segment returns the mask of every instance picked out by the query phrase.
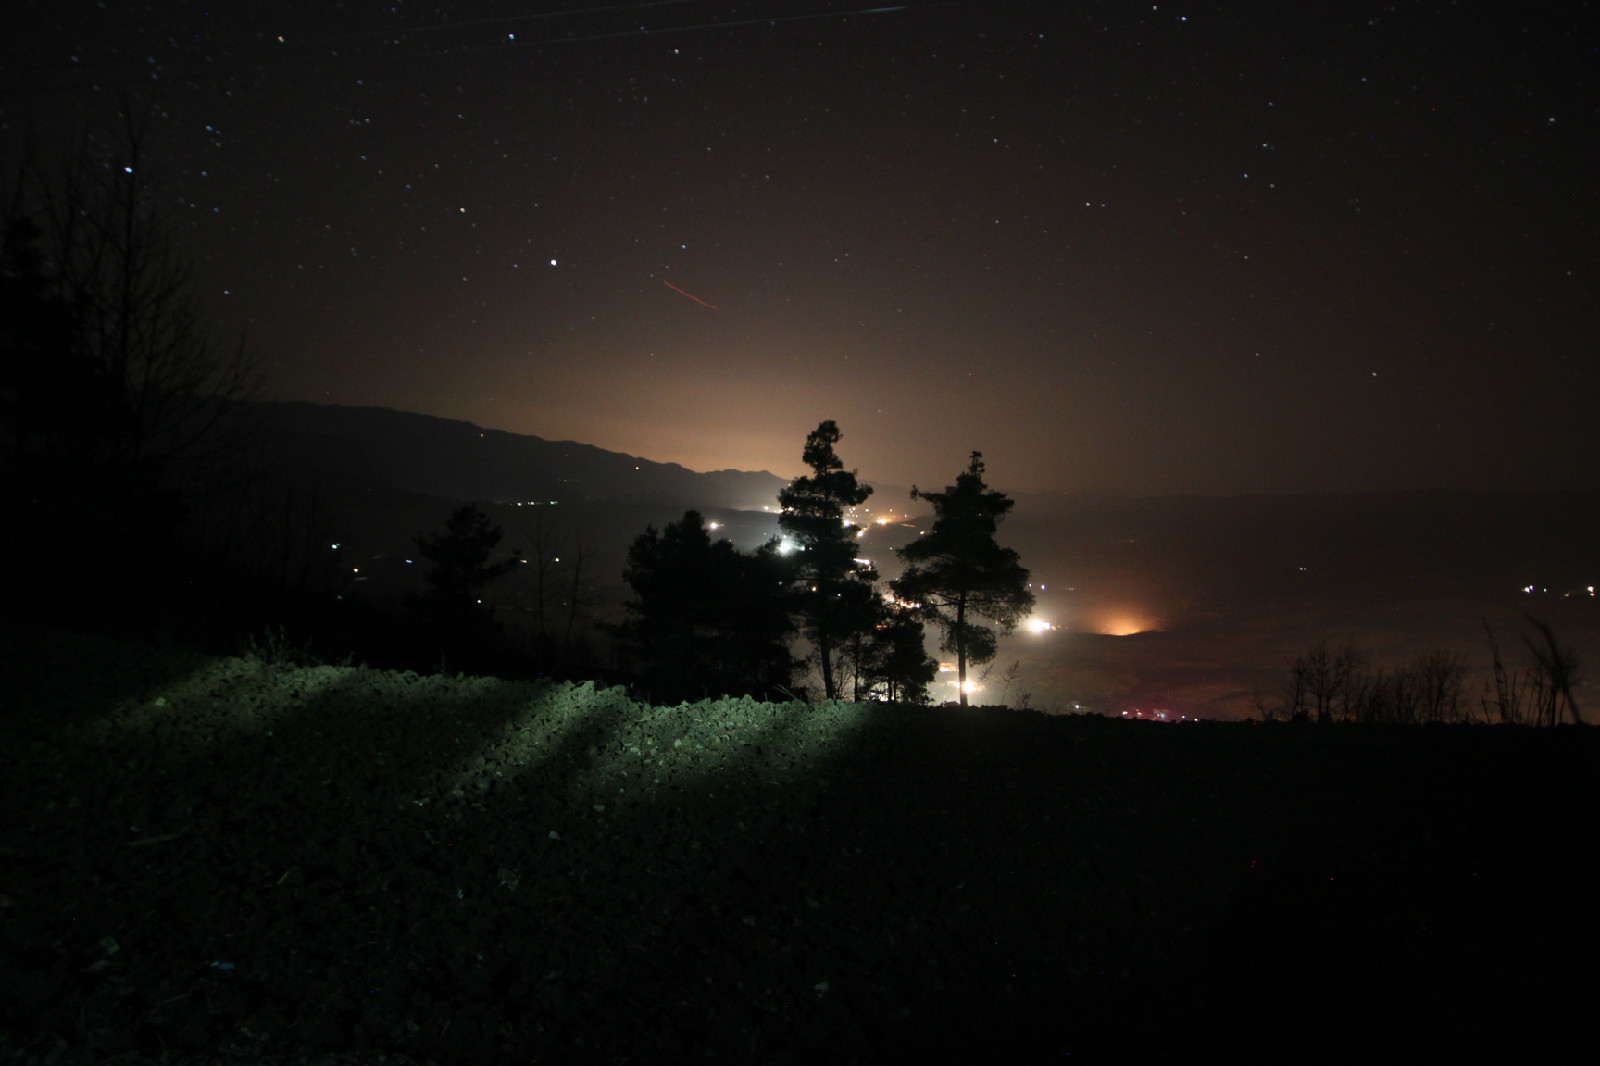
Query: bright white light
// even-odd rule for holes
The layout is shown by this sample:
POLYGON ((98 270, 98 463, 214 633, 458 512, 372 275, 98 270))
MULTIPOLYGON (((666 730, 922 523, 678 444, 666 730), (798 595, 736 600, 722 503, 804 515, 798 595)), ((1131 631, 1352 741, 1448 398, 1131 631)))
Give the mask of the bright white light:
POLYGON ((968 680, 961 687, 963 692, 969 695, 976 693, 980 687, 974 680, 968 680))
POLYGON ((721 524, 715 521, 707 522, 707 528, 714 531, 721 528, 721 524))
POLYGON ((552 258, 549 262, 552 267, 557 266, 558 262, 556 258, 552 258))
POLYGON ((784 538, 779 541, 778 550, 781 555, 788 555, 798 550, 798 546, 788 538, 784 538))
POLYGON ((1055 627, 1047 621, 1040 619, 1033 619, 1027 624, 1030 631, 1037 633, 1041 633, 1053 631, 1055 627))

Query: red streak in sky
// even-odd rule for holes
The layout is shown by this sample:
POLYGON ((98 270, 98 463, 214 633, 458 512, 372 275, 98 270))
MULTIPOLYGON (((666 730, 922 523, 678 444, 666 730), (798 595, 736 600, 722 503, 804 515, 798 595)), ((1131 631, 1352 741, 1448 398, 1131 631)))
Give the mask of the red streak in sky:
POLYGON ((668 281, 663 280, 663 284, 674 291, 686 296, 692 299, 706 307, 714 310, 719 309, 714 305, 710 304, 706 301, 692 294, 685 291, 668 281))

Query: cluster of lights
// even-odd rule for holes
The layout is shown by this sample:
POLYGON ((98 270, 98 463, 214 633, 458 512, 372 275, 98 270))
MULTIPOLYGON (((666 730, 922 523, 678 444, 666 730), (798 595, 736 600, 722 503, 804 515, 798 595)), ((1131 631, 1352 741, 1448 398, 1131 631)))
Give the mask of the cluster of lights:
POLYGON ((1154 710, 1149 712, 1139 709, 1121 711, 1120 717, 1131 720, 1140 720, 1170 722, 1179 721, 1198 721, 1198 718, 1186 715, 1180 715, 1175 719, 1166 710, 1154 710))
MULTIPOLYGON (((955 680, 950 680, 946 683, 970 696, 981 690, 981 686, 974 680, 970 679, 961 684, 955 680)), ((956 672, 956 664, 949 662, 941 662, 937 670, 942 674, 956 672)))

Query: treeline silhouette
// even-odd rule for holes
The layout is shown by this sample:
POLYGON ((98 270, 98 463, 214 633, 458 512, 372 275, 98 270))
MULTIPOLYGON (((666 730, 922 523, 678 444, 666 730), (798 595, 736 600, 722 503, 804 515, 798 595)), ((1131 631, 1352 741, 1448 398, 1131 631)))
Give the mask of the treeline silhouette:
POLYGON ((1549 623, 1524 613, 1531 631, 1522 637, 1533 662, 1520 668, 1508 668, 1492 629, 1484 624, 1492 655, 1492 671, 1475 700, 1469 691, 1466 667, 1460 653, 1444 649, 1427 650, 1410 662, 1385 669, 1372 669, 1368 652, 1351 642, 1332 649, 1324 639, 1291 662, 1283 691, 1274 703, 1259 706, 1265 718, 1303 722, 1420 725, 1478 722, 1549 727, 1566 722, 1584 724, 1573 690, 1579 681, 1580 661, 1574 649, 1560 641, 1549 623))
POLYGON ((725 539, 713 542, 701 514, 692 510, 660 532, 649 526, 630 548, 625 578, 634 593, 626 622, 610 627, 643 695, 656 700, 699 699, 726 693, 790 699, 809 695, 807 676, 819 677, 821 698, 926 703, 939 665, 926 653, 924 621, 936 623, 946 633, 942 648, 956 654, 963 684, 967 663, 984 663, 995 656, 995 634, 976 620, 983 617, 1010 633, 1033 602, 1017 554, 994 543, 994 530, 1014 502, 984 485, 981 456, 973 452, 970 465, 944 493, 911 493, 932 502, 936 516, 931 530, 899 553, 911 566, 902 577, 881 588, 876 567, 858 556, 858 509, 874 491, 845 468, 835 449, 842 435, 835 421, 825 420, 808 437, 801 457, 811 471, 779 493, 781 536, 746 554, 725 539))
POLYGON ((71 629, 94 629, 294 662, 357 660, 379 667, 576 678, 605 672, 658 701, 737 695, 926 701, 938 666, 924 651, 924 621, 940 625, 961 669, 994 657, 994 636, 979 617, 1009 632, 1032 603, 1016 555, 993 544, 993 531, 1012 501, 984 486, 979 455, 946 493, 924 494, 938 514, 933 527, 906 557, 912 569, 889 589, 860 558, 854 512, 872 493, 836 456, 839 428, 827 420, 807 437, 803 458, 811 472, 781 490, 778 539, 749 554, 710 537, 698 510, 639 536, 629 550, 624 578, 634 593, 625 619, 596 629, 579 623, 585 570, 581 536, 566 567, 556 567, 565 540, 536 513, 527 552, 499 547, 504 533, 476 503, 465 504, 414 543, 426 566, 424 591, 394 601, 352 585, 329 498, 317 487, 273 472, 266 425, 251 413, 259 377, 244 343, 224 344, 213 334, 161 199, 145 149, 147 122, 126 106, 115 135, 86 135, 77 155, 54 167, 31 156, 8 170, 0 242, 0 487, 11 509, 0 540, 7 573, 0 608, 15 618, 71 629), (533 592, 514 628, 497 617, 488 589, 515 572, 533 592), (603 672, 593 635, 609 635, 616 653, 603 672))
POLYGON ((9 507, 0 545, 7 567, 4 600, 8 609, 38 619, 150 629, 194 610, 209 592, 206 574, 230 546, 219 524, 234 520, 247 499, 248 457, 257 442, 251 425, 230 416, 255 387, 255 373, 243 345, 225 345, 214 336, 191 284, 192 268, 175 246, 170 217, 156 206, 146 172, 143 123, 129 112, 113 139, 86 138, 77 156, 56 167, 30 157, 6 172, 0 256, 0 486, 9 507))

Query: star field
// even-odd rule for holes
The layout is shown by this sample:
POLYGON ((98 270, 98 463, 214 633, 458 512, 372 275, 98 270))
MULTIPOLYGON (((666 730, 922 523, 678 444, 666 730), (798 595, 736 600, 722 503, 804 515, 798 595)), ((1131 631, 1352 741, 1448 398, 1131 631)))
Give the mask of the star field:
POLYGON ((1488 4, 1032 4, 1000 0, 873 7, 825 0, 687 1, 579 7, 537 3, 273 5, 271 10, 208 13, 189 4, 30 3, 3 47, 0 148, 15 160, 25 140, 108 126, 120 96, 152 108, 150 160, 210 306, 259 353, 269 393, 285 398, 394 406, 686 464, 797 473, 804 434, 824 417, 840 422, 846 463, 884 482, 938 484, 981 448, 996 483, 1018 491, 1243 492, 1428 488, 1594 488, 1595 410, 1597 56, 1579 4, 1549 9, 1488 4))

